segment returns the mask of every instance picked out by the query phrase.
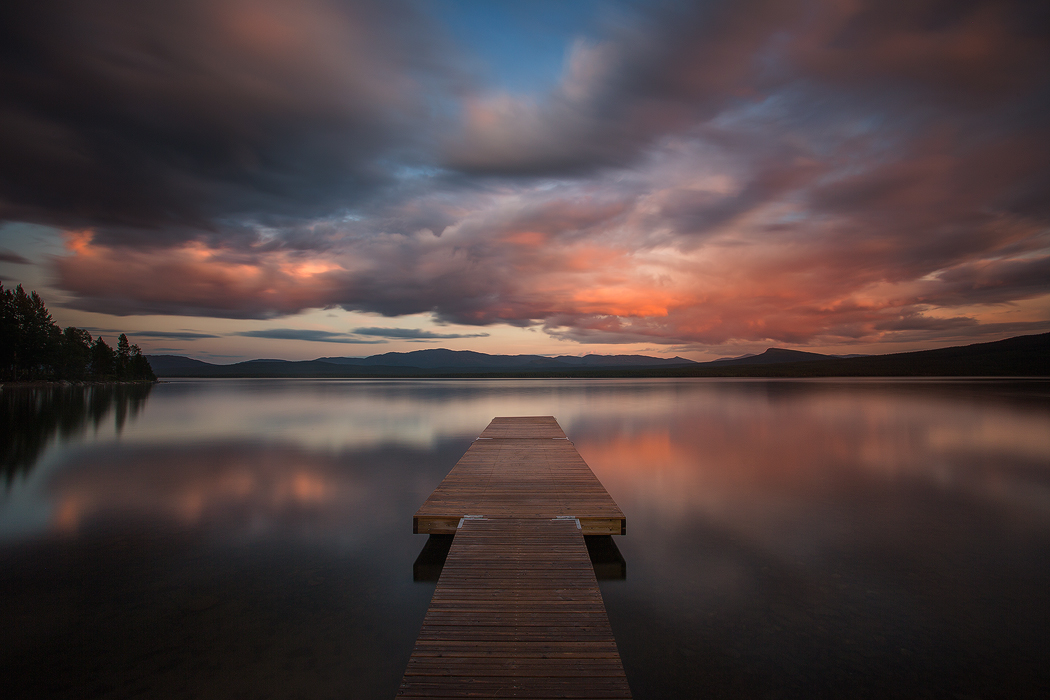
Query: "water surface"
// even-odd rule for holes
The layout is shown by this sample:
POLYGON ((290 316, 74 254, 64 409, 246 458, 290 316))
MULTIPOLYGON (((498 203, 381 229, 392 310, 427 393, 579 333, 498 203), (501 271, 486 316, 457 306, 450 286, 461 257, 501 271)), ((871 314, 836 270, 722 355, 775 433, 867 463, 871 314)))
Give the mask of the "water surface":
POLYGON ((627 580, 602 582, 603 595, 635 697, 1043 697, 1050 689, 1050 413, 1050 383, 1039 381, 504 380, 492 381, 185 380, 144 387, 0 390, 3 494, 0 498, 0 657, 6 697, 393 698, 434 587, 412 579, 413 562, 427 539, 411 535, 411 516, 494 415, 554 415, 628 517, 628 536, 616 539, 627 565, 627 580))

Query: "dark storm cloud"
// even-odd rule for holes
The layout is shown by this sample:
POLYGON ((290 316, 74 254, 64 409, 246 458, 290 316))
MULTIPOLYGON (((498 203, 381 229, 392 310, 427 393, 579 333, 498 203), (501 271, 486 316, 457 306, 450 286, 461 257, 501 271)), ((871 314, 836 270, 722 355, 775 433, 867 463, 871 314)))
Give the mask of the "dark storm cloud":
POLYGON ((310 216, 346 207, 393 180, 390 171, 378 161, 391 147, 410 148, 423 128, 424 96, 440 70, 435 43, 407 2, 240 0, 187 0, 175 3, 134 0, 42 0, 4 4, 0 23, 0 217, 78 227, 100 227, 99 240, 163 243, 224 229, 233 217, 281 222, 281 218, 310 216))
POLYGON ((31 261, 18 254, 8 250, 0 249, 0 262, 5 262, 17 264, 31 264, 31 261))
POLYGON ((1021 297, 1045 292, 1050 281, 1050 255, 1038 258, 1006 261, 991 261, 978 264, 961 265, 941 275, 936 289, 927 297, 922 297, 922 301, 944 305, 983 304, 1007 303, 1021 297))

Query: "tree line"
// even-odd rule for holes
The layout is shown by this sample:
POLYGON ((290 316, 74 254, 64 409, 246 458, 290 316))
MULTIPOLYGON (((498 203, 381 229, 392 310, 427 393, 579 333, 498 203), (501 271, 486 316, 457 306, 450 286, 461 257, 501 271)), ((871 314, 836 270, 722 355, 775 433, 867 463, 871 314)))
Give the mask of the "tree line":
POLYGON ((35 291, 27 293, 20 284, 13 290, 4 288, 0 281, 0 381, 54 380, 81 381, 106 381, 157 380, 153 370, 138 346, 130 344, 125 334, 119 335, 116 350, 109 346, 101 336, 93 339, 88 331, 71 326, 63 329, 54 322, 43 301, 35 291))

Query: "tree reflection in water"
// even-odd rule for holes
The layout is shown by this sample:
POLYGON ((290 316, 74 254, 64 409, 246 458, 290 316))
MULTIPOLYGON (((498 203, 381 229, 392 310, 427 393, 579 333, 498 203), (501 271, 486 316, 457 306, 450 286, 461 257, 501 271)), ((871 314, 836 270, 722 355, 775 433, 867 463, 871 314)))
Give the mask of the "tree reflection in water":
POLYGON ((0 389, 0 473, 6 486, 10 486, 19 475, 27 476, 45 449, 55 437, 65 440, 81 435, 90 427, 97 431, 112 414, 117 434, 122 431, 129 418, 134 419, 143 409, 153 388, 153 383, 113 383, 80 385, 6 386, 0 389))

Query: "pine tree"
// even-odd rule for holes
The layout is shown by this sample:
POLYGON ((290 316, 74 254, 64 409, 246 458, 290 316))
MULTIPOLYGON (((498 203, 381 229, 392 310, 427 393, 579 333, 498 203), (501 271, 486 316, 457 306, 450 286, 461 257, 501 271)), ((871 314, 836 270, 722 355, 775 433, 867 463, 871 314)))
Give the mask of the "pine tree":
POLYGON ((115 373, 117 378, 121 380, 129 379, 131 353, 130 344, 126 335, 122 333, 119 337, 116 354, 115 373))
POLYGON ((15 331, 15 353, 16 379, 28 379, 47 378, 53 374, 53 364, 57 357, 60 344, 61 331, 53 321, 42 300, 35 291, 27 294, 20 284, 14 292, 13 304, 15 331))
POLYGON ((157 378, 147 358, 141 352, 140 347, 136 345, 131 345, 130 352, 130 378, 134 380, 145 380, 156 381, 157 378))
POLYGON ((148 361, 137 345, 131 345, 125 333, 119 336, 117 350, 110 348, 100 336, 93 341, 89 332, 73 327, 63 330, 54 322, 43 301, 35 291, 27 294, 20 284, 15 290, 5 289, 0 282, 0 381, 46 379, 67 379, 77 381, 89 378, 103 381, 115 379, 157 380, 148 361))
POLYGON ((72 326, 67 328, 63 331, 62 346, 58 368, 59 377, 74 381, 79 381, 86 378, 90 363, 92 340, 91 335, 86 331, 72 326))
POLYGON ((12 290, 5 290, 0 282, 0 379, 7 380, 15 378, 15 368, 16 350, 18 338, 18 325, 15 317, 14 294, 12 290))
POLYGON ((114 378, 116 367, 116 353, 105 342, 101 335, 94 342, 91 347, 90 356, 91 360, 90 369, 90 374, 97 380, 108 380, 114 378))

